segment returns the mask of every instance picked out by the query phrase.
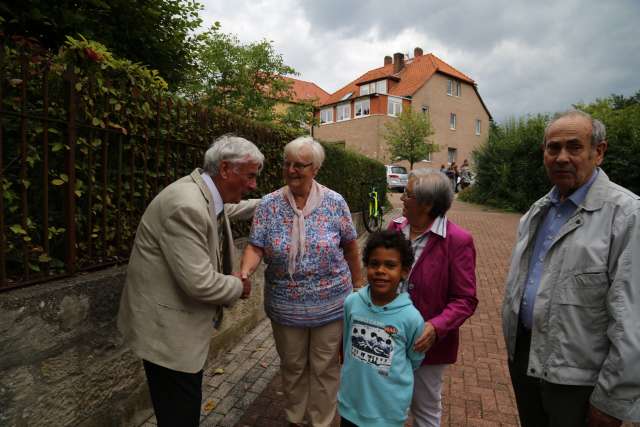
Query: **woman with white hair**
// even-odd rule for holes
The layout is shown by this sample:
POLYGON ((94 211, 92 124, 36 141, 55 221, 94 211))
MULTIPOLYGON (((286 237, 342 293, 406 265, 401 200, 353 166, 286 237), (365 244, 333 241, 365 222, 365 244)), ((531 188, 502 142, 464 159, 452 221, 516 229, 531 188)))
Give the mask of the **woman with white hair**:
POLYGON ((318 183, 315 178, 324 160, 324 150, 318 142, 307 136, 298 138, 288 143, 284 149, 283 174, 286 185, 263 198, 255 213, 249 240, 240 266, 243 278, 253 273, 263 258, 267 266, 265 272, 265 311, 271 320, 277 350, 281 360, 281 371, 286 402, 285 411, 289 425, 302 425, 306 418, 312 426, 329 426, 336 412, 336 399, 339 382, 338 352, 341 341, 344 300, 362 281, 356 234, 348 206, 342 196, 318 183))
POLYGON ((415 257, 408 279, 408 291, 413 303, 425 320, 424 332, 416 342, 414 350, 426 353, 422 366, 414 372, 414 391, 411 410, 414 416, 413 427, 440 426, 441 409, 441 394, 444 371, 447 365, 456 363, 459 341, 459 328, 465 320, 473 314, 477 305, 475 267, 475 250, 472 237, 469 232, 447 219, 446 214, 452 204, 454 193, 448 177, 441 172, 429 169, 418 169, 411 172, 403 196, 403 216, 392 221, 389 228, 403 233, 411 242, 415 257))

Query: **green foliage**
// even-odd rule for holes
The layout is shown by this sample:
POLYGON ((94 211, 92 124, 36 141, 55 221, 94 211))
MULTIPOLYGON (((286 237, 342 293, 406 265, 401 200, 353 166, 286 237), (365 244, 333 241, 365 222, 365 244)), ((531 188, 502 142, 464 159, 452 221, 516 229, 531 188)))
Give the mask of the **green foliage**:
POLYGON ((543 165, 541 147, 547 116, 538 115, 525 118, 508 120, 503 126, 493 125, 490 130, 488 141, 473 153, 476 177, 476 182, 469 190, 464 192, 463 199, 470 201, 487 204, 517 211, 527 210, 531 203, 543 195, 548 189, 549 185, 543 165))
POLYGON ((362 207, 362 201, 366 198, 371 185, 375 185, 382 199, 385 200, 386 184, 386 170, 383 164, 354 152, 347 150, 339 145, 328 143, 323 143, 326 157, 323 167, 319 171, 317 179, 324 185, 343 195, 352 211, 360 211, 362 207))
POLYGON ((261 121, 271 121, 275 119, 274 107, 280 100, 290 100, 290 83, 280 76, 296 73, 294 69, 284 64, 282 56, 276 53, 270 42, 266 40, 242 45, 238 37, 220 32, 220 24, 216 22, 207 32, 203 33, 195 51, 196 65, 191 71, 186 82, 180 89, 193 100, 201 100, 211 107, 217 107, 261 121))
POLYGON ((413 164, 428 157, 429 153, 440 150, 438 146, 432 143, 429 143, 428 138, 434 134, 434 132, 428 115, 420 112, 413 112, 410 108, 406 108, 401 114, 397 120, 393 120, 385 125, 386 129, 385 138, 388 144, 390 154, 392 159, 408 160, 410 164, 410 169, 413 169, 413 164))
POLYGON ((184 71, 190 69, 193 64, 192 53, 199 37, 193 33, 202 23, 198 15, 203 6, 195 0, 82 0, 73 2, 42 0, 30 0, 28 1, 0 3, 0 10, 6 21, 3 26, 5 34, 31 37, 50 50, 55 51, 65 44, 67 35, 78 38, 80 35, 108 46, 116 55, 158 70, 168 83, 174 86, 182 81, 184 71))
MULTIPOLYGON (((0 50, 0 82, 2 94, 0 116, 3 126, 1 177, 3 234, 6 239, 3 251, 9 285, 69 272, 65 250, 70 231, 75 228, 77 259, 71 269, 76 270, 123 261, 128 257, 140 216, 153 197, 165 186, 201 165, 204 150, 213 139, 230 131, 254 141, 265 155, 266 163, 255 196, 260 196, 282 186, 282 149, 287 142, 298 136, 299 131, 279 125, 263 123, 221 109, 188 102, 168 92, 167 85, 157 72, 126 60, 119 59, 101 44, 83 39, 70 38, 58 55, 48 55, 27 40, 19 40, 17 45, 3 45, 0 50), (66 221, 69 197, 75 204, 75 214, 66 221), (76 110, 75 120, 70 121, 71 110, 76 110), (44 100, 45 80, 48 104, 44 100)), ((352 181, 341 179, 344 168, 356 168, 355 179, 369 180, 369 174, 380 172, 370 162, 354 154, 327 148, 328 159, 322 170, 324 182, 338 192, 352 191, 352 181), (341 161, 340 156, 347 156, 350 161, 341 161)), ((354 210, 359 207, 353 195, 349 195, 350 204, 354 210)), ((235 230, 240 232, 248 230, 245 224, 235 230)))
MULTIPOLYGON (((522 212, 528 209, 533 202, 548 192, 550 188, 543 162, 541 146, 544 135, 544 126, 551 116, 539 115, 531 117, 509 120, 503 126, 492 125, 487 143, 474 152, 476 183, 460 195, 463 200, 490 205, 522 212)), ((604 123, 607 129, 608 148, 602 167, 612 181, 629 189, 637 194, 640 194, 640 170, 636 167, 640 162, 640 91, 632 97, 614 95, 587 105, 579 104, 574 107, 587 112, 604 123)))
POLYGON ((640 90, 634 96, 627 98, 621 95, 613 95, 609 98, 602 100, 597 100, 593 103, 588 105, 576 105, 576 108, 582 109, 601 121, 605 124, 607 132, 608 147, 602 167, 611 180, 640 195, 640 170, 637 166, 640 162, 640 90))
POLYGON ((317 119, 315 119, 313 114, 314 108, 313 104, 310 102, 300 102, 288 104, 285 112, 275 119, 283 125, 295 129, 300 129, 301 132, 307 133, 306 129, 311 127, 312 125, 316 125, 317 119))

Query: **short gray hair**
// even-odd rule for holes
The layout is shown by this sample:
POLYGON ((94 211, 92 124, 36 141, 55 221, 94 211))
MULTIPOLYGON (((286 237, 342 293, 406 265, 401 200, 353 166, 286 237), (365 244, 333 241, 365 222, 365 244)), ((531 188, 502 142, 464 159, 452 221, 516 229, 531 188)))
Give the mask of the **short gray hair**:
POLYGON ((309 148, 312 155, 312 161, 314 169, 319 169, 323 164, 325 157, 325 153, 322 145, 310 136, 301 136, 287 143, 284 148, 284 156, 291 155, 299 157, 300 152, 304 147, 309 148))
POLYGON ((591 146, 593 150, 600 142, 606 141, 606 126, 599 120, 594 118, 589 114, 581 110, 575 109, 565 111, 555 114, 545 127, 543 139, 543 146, 546 145, 546 138, 549 128, 557 121, 566 117, 576 116, 584 118, 590 121, 592 129, 591 138, 591 146))
POLYGON ((452 188, 450 179, 443 173, 438 170, 427 168, 420 168, 411 171, 409 174, 409 179, 415 179, 414 183, 413 192, 417 203, 423 205, 431 205, 430 215, 434 218, 445 215, 452 205, 454 194, 452 188))
POLYGON ((203 167, 204 171, 213 176, 217 175, 221 161, 227 161, 235 164, 251 162, 259 164, 259 171, 263 169, 264 156, 260 151, 253 143, 246 139, 232 134, 225 134, 216 139, 205 153, 203 167))

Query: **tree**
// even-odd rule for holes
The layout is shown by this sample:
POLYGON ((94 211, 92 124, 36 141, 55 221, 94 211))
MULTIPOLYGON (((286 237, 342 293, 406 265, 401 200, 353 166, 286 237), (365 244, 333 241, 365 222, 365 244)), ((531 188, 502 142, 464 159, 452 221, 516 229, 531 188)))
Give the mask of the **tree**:
POLYGON ((281 76, 295 74, 295 70, 285 64, 281 55, 276 52, 268 40, 244 44, 234 35, 226 34, 220 31, 220 25, 217 21, 208 31, 202 34, 195 55, 195 66, 181 90, 184 94, 193 99, 201 99, 211 106, 215 106, 262 121, 271 121, 277 117, 273 107, 279 102, 291 99, 291 84, 281 76))
POLYGON ((193 65, 192 54, 199 37, 194 32, 202 22, 199 16, 202 5, 195 0, 85 0, 67 1, 32 0, 0 3, 0 13, 5 19, 3 26, 4 33, 9 36, 17 35, 35 38, 45 47, 55 51, 65 43, 67 35, 77 38, 81 35, 87 39, 97 41, 105 45, 116 55, 158 70, 172 88, 181 82, 185 71, 193 65))
POLYGON ((434 134, 434 132, 428 115, 423 113, 414 112, 409 108, 402 112, 397 120, 393 120, 385 125, 386 130, 385 137, 388 144, 390 154, 393 159, 400 159, 409 161, 411 170, 414 163, 427 158, 428 154, 438 150, 438 146, 428 141, 428 138, 434 134))

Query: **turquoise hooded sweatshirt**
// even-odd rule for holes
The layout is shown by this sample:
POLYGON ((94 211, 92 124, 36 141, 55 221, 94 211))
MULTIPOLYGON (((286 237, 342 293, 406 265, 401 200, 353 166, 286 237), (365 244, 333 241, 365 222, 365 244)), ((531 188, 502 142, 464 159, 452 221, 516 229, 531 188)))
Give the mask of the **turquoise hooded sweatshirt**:
POLYGON ((413 345, 423 332, 424 320, 412 303, 407 293, 402 293, 385 306, 377 306, 371 302, 369 285, 346 298, 344 308, 344 329, 343 338, 344 360, 338 397, 338 405, 340 416, 361 427, 402 427, 407 417, 413 391, 413 371, 419 367, 424 357, 424 353, 413 352, 413 345))

